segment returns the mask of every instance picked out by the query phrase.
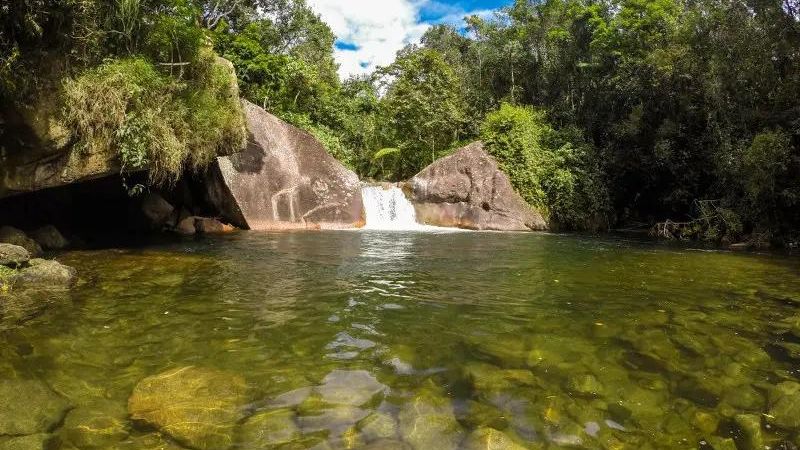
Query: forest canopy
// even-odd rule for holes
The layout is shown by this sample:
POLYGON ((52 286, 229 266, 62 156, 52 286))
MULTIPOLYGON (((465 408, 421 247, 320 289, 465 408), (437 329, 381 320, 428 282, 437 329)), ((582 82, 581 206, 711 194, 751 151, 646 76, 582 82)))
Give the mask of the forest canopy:
MULTIPOLYGON (((333 55, 336 35, 303 0, 11 0, 0 7, 0 96, 4 102, 22 103, 44 91, 101 79, 111 66, 151 65, 155 82, 178 102, 190 101, 213 83, 197 82, 204 76, 200 64, 211 49, 234 64, 241 96, 317 136, 334 156, 366 178, 397 180, 408 178, 435 159, 472 140, 482 139, 526 200, 546 213, 557 227, 565 229, 646 228, 660 222, 663 235, 719 241, 752 240, 797 240, 800 218, 800 6, 798 0, 565 0, 517 1, 490 18, 468 17, 464 29, 441 24, 430 28, 420 42, 402 49, 394 62, 371 75, 340 80, 333 55)), ((221 152, 235 141, 235 108, 212 92, 200 107, 229 113, 203 115, 207 128, 219 130, 205 138, 222 144, 179 143, 180 165, 202 165, 209 147, 221 152)), ((125 112, 140 125, 155 105, 147 99, 124 105, 125 112)), ((167 136, 182 140, 181 127, 197 127, 186 114, 167 136)))

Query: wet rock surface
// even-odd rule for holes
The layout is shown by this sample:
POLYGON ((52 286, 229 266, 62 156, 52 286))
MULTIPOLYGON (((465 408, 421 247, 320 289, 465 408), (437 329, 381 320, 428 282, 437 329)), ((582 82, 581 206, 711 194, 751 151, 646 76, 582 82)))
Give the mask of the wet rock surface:
POLYGON ((418 221, 430 225, 481 230, 517 231, 546 230, 547 225, 542 216, 525 202, 514 190, 507 175, 500 170, 495 160, 484 150, 482 142, 476 142, 456 151, 452 154, 436 161, 424 169, 410 180, 411 199, 415 206, 418 221))
POLYGON ((136 385, 128 402, 128 410, 133 420, 147 423, 191 448, 206 449, 224 449, 233 445, 236 423, 244 417, 244 408, 250 399, 248 386, 243 378, 238 375, 213 369, 190 366, 172 370, 142 380, 136 385))
POLYGON ((73 268, 62 264, 53 260, 37 259, 33 259, 29 261, 29 266, 20 271, 16 277, 14 285, 15 289, 35 288, 40 287, 49 289, 58 288, 66 289, 74 285, 76 281, 77 271, 73 268))
POLYGON ((320 228, 353 228, 363 221, 359 179, 357 175, 343 166, 325 150, 322 144, 309 134, 273 116, 254 104, 242 101, 250 135, 246 149, 238 154, 218 158, 206 181, 209 198, 226 219, 238 227, 258 230, 320 228))

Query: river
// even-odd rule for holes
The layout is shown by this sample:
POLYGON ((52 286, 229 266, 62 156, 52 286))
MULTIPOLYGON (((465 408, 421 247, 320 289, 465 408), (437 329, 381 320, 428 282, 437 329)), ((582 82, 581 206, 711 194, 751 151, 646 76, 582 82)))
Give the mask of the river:
MULTIPOLYGON (((800 261, 792 257, 684 249, 622 239, 523 233, 334 231, 283 233, 238 232, 230 235, 168 242, 138 248, 67 252, 59 260, 78 269, 82 281, 71 293, 28 321, 0 330, 0 380, 34 380, 45 384, 69 404, 66 425, 74 412, 103 402, 103 411, 117 411, 118 435, 109 448, 168 448, 177 445, 168 432, 129 419, 128 402, 135 385, 146 377, 189 365, 237 375, 254 393, 231 428, 234 448, 356 448, 378 442, 386 448, 455 448, 481 435, 514 441, 504 448, 726 448, 734 441, 738 446, 798 444, 793 385, 800 381, 800 261), (279 412, 286 433, 254 442, 241 430, 251 415, 279 412)), ((49 439, 70 449, 64 425, 60 422, 48 427, 49 439)))

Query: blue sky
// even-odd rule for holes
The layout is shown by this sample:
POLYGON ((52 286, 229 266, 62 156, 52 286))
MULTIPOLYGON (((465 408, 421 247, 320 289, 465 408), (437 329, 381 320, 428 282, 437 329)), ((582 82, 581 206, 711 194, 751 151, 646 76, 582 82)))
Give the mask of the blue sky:
POLYGON ((406 44, 417 42, 427 28, 436 23, 450 23, 458 26, 463 24, 463 17, 470 14, 491 15, 492 11, 511 3, 514 0, 308 0, 309 5, 329 24, 338 38, 335 55, 340 67, 340 75, 344 78, 350 75, 372 72, 376 67, 389 64, 394 60, 394 54, 406 44))

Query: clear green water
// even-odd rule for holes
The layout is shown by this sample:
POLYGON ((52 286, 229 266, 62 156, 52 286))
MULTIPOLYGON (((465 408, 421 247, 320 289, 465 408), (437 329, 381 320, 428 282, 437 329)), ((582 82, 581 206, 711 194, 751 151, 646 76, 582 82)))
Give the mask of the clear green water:
MULTIPOLYGON (((787 449, 800 442, 792 417, 774 417, 800 411, 790 383, 800 382, 800 331, 796 322, 800 311, 800 261, 791 257, 677 249, 619 240, 536 234, 329 232, 266 234, 245 232, 223 237, 158 245, 142 250, 81 251, 59 255, 59 261, 77 268, 83 281, 73 292, 20 326, 6 324, 0 334, 0 380, 41 380, 68 401, 74 411, 100 403, 116 411, 124 432, 110 448, 172 448, 176 443, 147 426, 130 421, 125 410, 133 388, 142 378, 189 365, 238 373, 257 393, 236 426, 241 427, 248 415, 278 409, 295 429, 290 438, 255 443, 235 433, 235 447, 271 448, 281 442, 287 448, 356 448, 373 443, 373 448, 446 448, 471 445, 470 432, 490 426, 525 448, 731 448, 758 445, 787 449), (368 427, 378 416, 383 427, 368 427)), ((61 424, 49 427, 51 445, 69 447, 61 424)))

